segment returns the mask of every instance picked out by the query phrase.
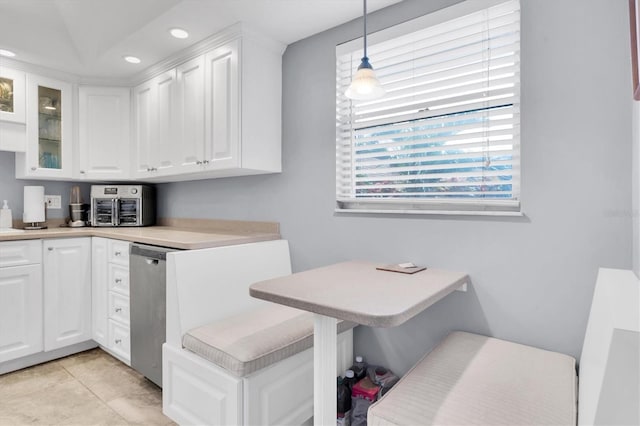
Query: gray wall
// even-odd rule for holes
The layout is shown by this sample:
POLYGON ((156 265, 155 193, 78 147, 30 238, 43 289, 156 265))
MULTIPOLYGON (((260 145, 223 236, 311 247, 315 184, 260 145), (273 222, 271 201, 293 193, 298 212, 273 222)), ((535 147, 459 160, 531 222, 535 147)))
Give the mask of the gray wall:
MULTIPOLYGON (((334 214, 335 45, 362 35, 360 19, 288 46, 283 59, 283 174, 167 184, 158 186, 161 216, 266 220, 280 221, 284 238, 290 240, 294 270, 298 271, 349 259, 368 259, 383 263, 403 261, 469 272, 473 283, 469 292, 453 294, 403 325, 393 329, 357 328, 355 351, 402 374, 449 331, 456 329, 468 330, 579 356, 598 267, 631 268, 631 104, 627 1, 617 0, 522 0, 522 203, 526 218, 358 216, 334 214)), ((408 0, 371 15, 370 30, 377 30, 457 2, 452 0, 408 0)))
POLYGON ((15 180, 15 153, 0 151, 0 202, 6 199, 12 211, 12 216, 14 220, 22 220, 23 204, 23 186, 32 185, 44 186, 46 195, 62 195, 62 209, 48 209, 46 213, 47 218, 64 218, 69 216, 68 207, 70 195, 71 187, 75 185, 79 185, 85 202, 89 202, 89 185, 84 183, 80 184, 74 183, 39 180, 15 180))
POLYGON ((632 134, 633 139, 632 144, 632 212, 633 230, 632 259, 633 269, 637 276, 640 277, 640 101, 633 101, 632 134))

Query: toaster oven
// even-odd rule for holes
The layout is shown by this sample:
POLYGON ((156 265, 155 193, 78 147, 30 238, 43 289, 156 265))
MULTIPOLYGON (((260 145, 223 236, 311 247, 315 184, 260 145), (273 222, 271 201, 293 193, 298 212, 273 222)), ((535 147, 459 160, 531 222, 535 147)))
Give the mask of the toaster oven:
POLYGON ((149 226, 155 224, 155 191, 153 187, 146 185, 91 185, 91 221, 93 227, 114 227, 118 226, 129 227, 149 226))

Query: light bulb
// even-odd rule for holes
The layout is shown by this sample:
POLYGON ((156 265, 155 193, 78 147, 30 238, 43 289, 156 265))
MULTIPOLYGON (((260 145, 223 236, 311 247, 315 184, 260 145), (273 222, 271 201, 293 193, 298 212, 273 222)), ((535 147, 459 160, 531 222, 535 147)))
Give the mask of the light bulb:
POLYGON ((140 58, 133 56, 123 56, 124 60, 128 62, 133 64, 137 64, 141 63, 141 62, 140 58))
POLYGON ((170 30, 170 34, 174 37, 180 39, 184 39, 188 38, 189 35, 187 31, 183 29, 179 28, 173 28, 171 29, 170 30))
POLYGON ((386 93, 384 89, 377 78, 368 60, 365 56, 352 80, 351 84, 345 93, 345 95, 349 98, 357 100, 369 100, 376 99, 383 96, 386 93))

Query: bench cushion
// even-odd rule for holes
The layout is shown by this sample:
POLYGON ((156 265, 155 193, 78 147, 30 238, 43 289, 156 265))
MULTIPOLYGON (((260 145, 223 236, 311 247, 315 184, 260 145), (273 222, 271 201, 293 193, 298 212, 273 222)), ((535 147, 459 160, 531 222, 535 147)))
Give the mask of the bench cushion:
POLYGON ((368 413, 368 424, 374 426, 405 425, 576 425, 576 382, 575 359, 569 356, 536 348, 488 337, 462 332, 453 332, 430 353, 420 361, 379 401, 370 407, 368 413))
MULTIPOLYGON (((271 303, 265 303, 264 305, 244 314, 235 316, 191 330, 183 338, 183 346, 211 362, 227 370, 238 377, 242 377, 303 351, 313 346, 313 314, 308 312, 271 303)), ((338 321, 338 332, 340 333, 354 327, 356 324, 344 321, 338 321)))

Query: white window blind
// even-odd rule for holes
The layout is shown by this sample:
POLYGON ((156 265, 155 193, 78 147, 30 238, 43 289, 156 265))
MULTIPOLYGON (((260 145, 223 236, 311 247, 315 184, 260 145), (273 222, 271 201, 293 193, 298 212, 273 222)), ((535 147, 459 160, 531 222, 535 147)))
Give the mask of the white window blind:
POLYGON ((368 55, 386 94, 383 98, 371 101, 351 101, 344 94, 362 57, 362 40, 356 40, 337 47, 336 103, 337 107, 336 172, 336 197, 339 210, 356 210, 406 212, 519 212, 520 166, 519 148, 520 86, 520 9, 518 0, 504 2, 471 0, 373 34, 369 38, 368 55))

